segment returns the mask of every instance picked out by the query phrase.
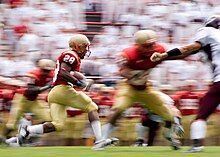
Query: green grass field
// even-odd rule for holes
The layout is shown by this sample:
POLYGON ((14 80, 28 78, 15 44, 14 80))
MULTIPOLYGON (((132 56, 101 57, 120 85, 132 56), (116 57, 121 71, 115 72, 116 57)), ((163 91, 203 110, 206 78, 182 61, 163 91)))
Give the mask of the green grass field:
POLYGON ((170 147, 160 146, 161 147, 157 146, 153 147, 110 147, 105 150, 101 151, 94 151, 89 147, 30 147, 16 148, 4 147, 0 147, 0 157, 220 157, 220 147, 206 147, 204 151, 205 152, 195 153, 186 153, 186 150, 190 148, 188 147, 184 147, 180 150, 176 151, 171 150, 170 147))

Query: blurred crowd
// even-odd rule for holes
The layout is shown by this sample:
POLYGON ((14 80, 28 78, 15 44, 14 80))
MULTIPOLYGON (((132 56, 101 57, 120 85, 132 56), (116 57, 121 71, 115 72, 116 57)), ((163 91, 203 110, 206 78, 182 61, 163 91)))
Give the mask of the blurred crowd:
MULTIPOLYGON (((113 97, 116 90, 114 86, 117 81, 121 79, 118 74, 118 68, 116 64, 116 54, 125 48, 133 44, 133 35, 137 30, 144 29, 151 29, 157 32, 159 42, 163 44, 168 49, 188 43, 195 32, 197 28, 201 27, 205 19, 210 15, 220 13, 220 0, 134 0, 130 1, 126 0, 0 0, 0 111, 9 111, 12 100, 18 86, 25 86, 21 78, 29 71, 37 67, 37 63, 39 59, 46 58, 55 61, 58 55, 63 51, 69 47, 68 42, 72 34, 85 32, 88 28, 89 24, 86 17, 88 13, 95 12, 101 14, 101 20, 97 24, 105 23, 100 32, 96 32, 92 39, 90 49, 92 53, 89 58, 85 58, 82 62, 81 71, 89 78, 94 79, 95 83, 87 94, 100 106, 99 115, 105 117, 108 113, 113 102, 113 97)), ((201 91, 202 93, 207 90, 211 82, 211 66, 204 60, 208 59, 201 52, 184 60, 165 61, 151 71, 149 80, 154 87, 161 90, 166 91, 168 95, 176 95, 176 100, 180 105, 178 91, 189 91, 189 88, 193 87, 193 91, 201 91)), ((133 108, 126 111, 125 116, 131 117, 140 114, 140 108, 133 108)), ((67 112, 70 117, 81 114, 81 112, 70 107, 67 112)), ((47 93, 40 95, 40 99, 45 100, 47 93)), ((196 96, 200 97, 201 93, 196 96)))
MULTIPOLYGON (((102 27, 101 33, 95 35, 92 41, 91 49, 92 53, 90 58, 84 60, 82 64, 82 70, 86 75, 103 77, 110 81, 117 77, 117 67, 115 63, 115 54, 119 52, 124 48, 133 43, 132 35, 139 29, 152 29, 157 32, 159 41, 165 45, 169 49, 175 46, 187 43, 195 30, 201 26, 206 17, 212 14, 219 13, 220 8, 219 1, 215 0, 199 0, 195 1, 189 0, 180 0, 176 1, 170 0, 136 0, 132 1, 120 0, 114 0, 110 1, 102 0, 11 0, 2 0, 0 4, 0 61, 0 75, 11 76, 22 75, 36 66, 36 61, 42 58, 47 58, 55 60, 59 53, 68 48, 68 41, 72 34, 83 31, 87 29, 86 16, 86 12, 99 12, 102 16, 101 22, 108 22, 108 25, 102 27)), ((175 89, 182 85, 182 80, 191 79, 196 79, 199 83, 197 88, 202 88, 201 81, 208 82, 211 78, 209 65, 203 63, 205 57, 201 55, 197 55, 183 61, 170 61, 160 65, 152 74, 152 79, 155 85, 171 84, 175 89), (170 64, 176 64, 175 69, 171 68, 170 64)))

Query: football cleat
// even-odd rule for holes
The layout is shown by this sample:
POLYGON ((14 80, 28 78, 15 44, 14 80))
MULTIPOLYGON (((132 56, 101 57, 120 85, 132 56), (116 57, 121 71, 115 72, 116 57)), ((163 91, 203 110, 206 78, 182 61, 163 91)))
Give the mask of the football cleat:
POLYGON ((146 143, 140 143, 138 144, 136 143, 132 146, 137 147, 147 147, 149 145, 146 143))
POLYGON ((172 129, 175 134, 180 137, 183 137, 184 133, 184 129, 183 129, 182 125, 178 124, 174 123, 176 124, 173 124, 172 129))
POLYGON ((105 139, 107 140, 103 140, 96 142, 95 141, 94 147, 93 145, 92 149, 97 151, 101 150, 105 150, 104 149, 107 145, 108 144, 110 139, 105 139))
POLYGON ((174 151, 175 150, 179 150, 181 148, 181 144, 180 140, 173 138, 166 138, 170 143, 170 144, 174 151))
POLYGON ((119 144, 119 139, 114 137, 109 139, 111 140, 111 145, 114 146, 115 146, 119 144))
POLYGON ((108 146, 115 145, 119 142, 119 139, 115 138, 111 138, 110 140, 109 138, 107 139, 96 142, 94 146, 91 148, 94 150, 104 150, 104 148, 108 146))
POLYGON ((135 147, 145 147, 149 145, 143 142, 145 141, 142 139, 137 139, 134 145, 133 143, 134 148, 135 147))
POLYGON ((18 134, 18 138, 17 143, 20 145, 24 144, 27 137, 28 137, 29 133, 29 131, 27 129, 27 125, 21 125, 19 128, 18 134))
POLYGON ((204 150, 204 146, 198 146, 196 147, 194 146, 188 150, 187 153, 193 153, 202 152, 204 150))
POLYGON ((165 139, 167 139, 170 143, 170 144, 174 151, 175 150, 179 150, 181 146, 181 143, 179 139, 178 138, 178 137, 172 128, 171 128, 168 130, 167 131, 164 135, 165 139))

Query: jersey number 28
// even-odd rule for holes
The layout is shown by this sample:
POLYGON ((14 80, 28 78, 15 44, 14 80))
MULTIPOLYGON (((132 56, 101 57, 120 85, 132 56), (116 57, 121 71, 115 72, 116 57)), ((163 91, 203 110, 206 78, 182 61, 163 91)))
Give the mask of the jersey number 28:
POLYGON ((64 62, 69 62, 67 63, 73 64, 75 60, 75 58, 70 56, 71 55, 65 55, 63 59, 64 62))

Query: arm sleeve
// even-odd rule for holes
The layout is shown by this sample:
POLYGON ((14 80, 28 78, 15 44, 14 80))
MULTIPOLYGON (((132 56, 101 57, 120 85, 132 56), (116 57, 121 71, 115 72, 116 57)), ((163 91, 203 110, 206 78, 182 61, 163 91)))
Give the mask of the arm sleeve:
POLYGON ((210 44, 209 34, 209 30, 207 28, 203 27, 204 28, 200 28, 195 35, 194 39, 193 40, 193 41, 198 42, 202 45, 202 47, 206 46, 206 45, 210 44))

